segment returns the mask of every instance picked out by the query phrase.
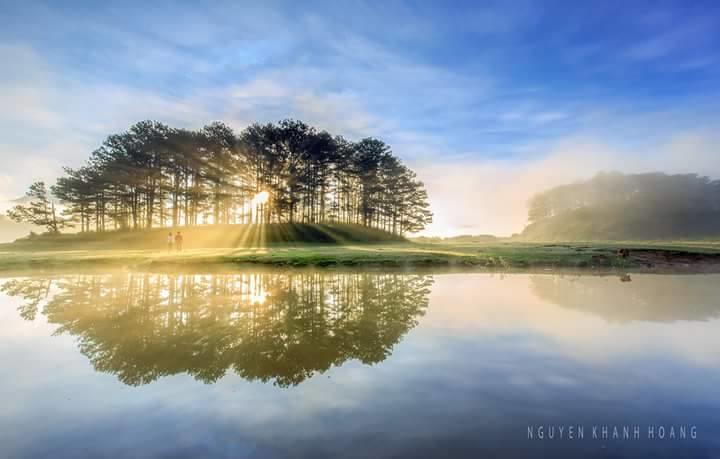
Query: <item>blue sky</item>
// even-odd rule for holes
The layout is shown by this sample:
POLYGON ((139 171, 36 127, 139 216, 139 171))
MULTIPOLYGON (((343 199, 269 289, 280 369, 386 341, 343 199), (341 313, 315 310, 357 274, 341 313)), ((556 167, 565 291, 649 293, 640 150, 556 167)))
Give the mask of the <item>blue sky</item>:
POLYGON ((34 176, 51 181, 63 165, 78 166, 105 136, 142 119, 156 119, 175 125, 198 127, 212 120, 223 120, 239 130, 251 122, 294 117, 354 139, 372 135, 384 139, 427 183, 437 219, 429 233, 486 232, 509 234, 522 228, 527 197, 544 186, 584 177, 602 169, 690 171, 714 175, 720 92, 720 4, 716 2, 567 1, 509 2, 129 2, 26 2, 1 2, 0 33, 0 155, 5 166, 0 172, 0 202, 21 195, 34 176))

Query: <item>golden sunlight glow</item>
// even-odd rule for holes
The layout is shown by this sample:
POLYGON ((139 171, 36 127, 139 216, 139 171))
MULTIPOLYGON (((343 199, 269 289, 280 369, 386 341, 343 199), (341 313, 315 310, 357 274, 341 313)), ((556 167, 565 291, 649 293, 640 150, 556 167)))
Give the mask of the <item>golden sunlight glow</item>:
POLYGON ((249 296, 249 300, 251 304, 256 304, 260 305, 264 304, 267 299, 267 293, 263 291, 259 291, 261 292, 253 293, 249 296))
POLYGON ((257 194, 256 194, 252 200, 253 205, 259 205, 264 204, 268 201, 269 197, 269 193, 266 191, 262 191, 257 194))
MULTIPOLYGON (((242 207, 242 212, 245 217, 247 217, 250 224, 258 224, 263 223, 268 211, 267 206, 270 196, 269 192, 265 191, 259 191, 249 202, 245 202, 242 207)), ((242 238, 241 245, 247 242, 250 232, 246 230, 246 234, 242 238)), ((252 233, 257 237, 258 236, 256 232, 252 233)), ((256 245, 254 243, 259 241, 249 241, 256 245)))

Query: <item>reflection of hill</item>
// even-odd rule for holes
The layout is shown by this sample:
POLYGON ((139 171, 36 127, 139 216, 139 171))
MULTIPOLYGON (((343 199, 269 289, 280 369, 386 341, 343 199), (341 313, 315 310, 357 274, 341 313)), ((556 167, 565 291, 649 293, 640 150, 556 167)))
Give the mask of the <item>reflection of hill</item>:
POLYGON ((297 273, 292 274, 173 275, 157 274, 117 274, 105 276, 74 276, 51 281, 34 279, 8 281, 2 288, 4 292, 26 299, 20 310, 23 318, 32 319, 48 291, 54 292, 41 311, 51 323, 59 325, 57 333, 68 333, 77 337, 81 352, 89 358, 97 370, 115 374, 128 385, 146 384, 166 375, 187 373, 207 383, 216 381, 230 368, 248 380, 272 381, 282 386, 296 385, 312 375, 354 358, 368 364, 383 361, 406 332, 417 324, 417 318, 425 312, 431 276, 410 275, 297 273))
POLYGON ((582 276, 578 277, 532 276, 532 291, 540 298, 563 307, 596 314, 610 321, 624 322, 637 320, 643 321, 666 322, 680 320, 706 320, 720 316, 720 275, 667 276, 657 275, 637 275, 629 282, 622 282, 616 277, 582 276))

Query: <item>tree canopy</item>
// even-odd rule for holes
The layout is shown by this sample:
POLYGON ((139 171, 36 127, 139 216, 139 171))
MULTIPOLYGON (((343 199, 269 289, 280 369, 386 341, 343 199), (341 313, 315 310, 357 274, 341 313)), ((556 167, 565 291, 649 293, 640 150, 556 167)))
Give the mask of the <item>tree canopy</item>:
POLYGON ((75 222, 81 231, 102 231, 114 229, 145 229, 157 227, 222 223, 353 223, 381 229, 400 235, 420 231, 432 220, 424 184, 392 152, 389 146, 379 139, 367 138, 354 142, 318 129, 296 120, 283 120, 278 123, 254 124, 237 134, 224 123, 215 122, 195 131, 170 127, 157 121, 141 121, 122 133, 110 135, 81 168, 66 168, 65 173, 52 188, 52 194, 63 203, 65 220, 75 222))

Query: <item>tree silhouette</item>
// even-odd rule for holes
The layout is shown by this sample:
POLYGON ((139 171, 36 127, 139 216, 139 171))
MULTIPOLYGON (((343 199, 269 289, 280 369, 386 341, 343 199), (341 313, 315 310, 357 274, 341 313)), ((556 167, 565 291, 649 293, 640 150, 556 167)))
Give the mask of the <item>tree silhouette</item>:
POLYGON ((8 216, 15 221, 20 222, 25 222, 40 226, 45 226, 50 233, 57 233, 66 226, 71 226, 71 223, 63 219, 57 214, 55 204, 49 196, 44 182, 38 181, 31 185, 26 195, 29 199, 29 203, 25 205, 19 204, 7 212, 8 216))
POLYGON ((354 223, 402 234, 422 230, 432 219, 424 185, 391 151, 390 147, 379 139, 368 138, 355 142, 331 135, 297 120, 284 120, 276 124, 253 124, 237 135, 226 125, 216 122, 196 131, 172 128, 156 121, 143 121, 131 126, 128 131, 111 135, 91 154, 87 164, 77 169, 68 169, 52 188, 52 194, 65 205, 65 219, 42 220, 46 225, 60 225, 66 221, 79 222, 80 231, 120 229, 140 229, 184 225, 244 223, 354 223), (262 191, 269 199, 261 201, 254 198, 262 191))

